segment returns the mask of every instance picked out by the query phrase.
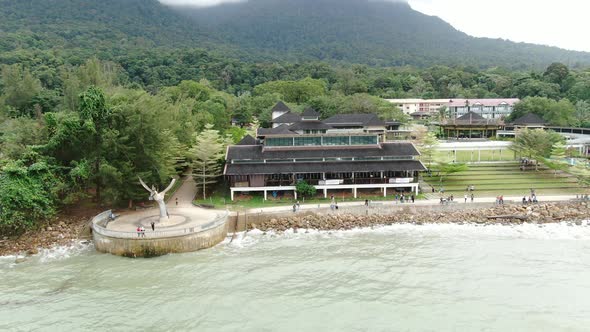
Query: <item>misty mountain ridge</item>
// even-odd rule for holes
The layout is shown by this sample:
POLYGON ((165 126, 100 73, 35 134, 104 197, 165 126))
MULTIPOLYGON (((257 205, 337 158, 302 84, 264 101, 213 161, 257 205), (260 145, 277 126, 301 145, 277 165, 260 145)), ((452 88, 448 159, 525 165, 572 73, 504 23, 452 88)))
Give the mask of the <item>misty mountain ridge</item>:
POLYGON ((252 0, 206 7, 172 6, 152 0, 0 0, 0 51, 11 51, 19 47, 66 48, 82 48, 86 53, 94 49, 112 52, 113 48, 120 53, 154 47, 175 48, 203 48, 252 62, 271 61, 284 61, 297 62, 322 60, 332 62, 357 63, 381 66, 471 65, 476 67, 541 68, 557 61, 573 67, 590 65, 590 53, 563 50, 558 48, 493 39, 472 37, 456 29, 438 17, 426 15, 414 10, 406 2, 383 0, 252 0))
POLYGON ((554 47, 512 42, 500 39, 476 38, 459 31, 438 17, 426 15, 414 10, 404 1, 368 0, 249 0, 244 2, 228 3, 210 7, 176 7, 182 14, 193 18, 202 29, 209 29, 229 43, 237 46, 248 54, 273 59, 285 59, 290 61, 313 60, 341 61, 377 65, 408 65, 427 66, 437 63, 453 65, 459 64, 486 67, 499 65, 515 68, 542 67, 554 61, 564 62, 571 66, 590 63, 590 53, 567 51, 554 47))

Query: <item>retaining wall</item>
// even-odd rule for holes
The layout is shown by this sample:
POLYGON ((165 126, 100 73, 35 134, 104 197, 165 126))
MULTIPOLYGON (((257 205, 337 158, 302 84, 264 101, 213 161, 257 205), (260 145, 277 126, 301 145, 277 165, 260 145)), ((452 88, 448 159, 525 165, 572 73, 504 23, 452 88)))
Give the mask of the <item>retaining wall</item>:
POLYGON ((104 229, 102 225, 110 214, 109 210, 97 216, 93 220, 93 238, 95 247, 97 251, 127 257, 153 257, 173 253, 191 252, 212 247, 223 241, 227 237, 228 225, 226 221, 227 216, 223 216, 223 219, 211 224, 209 228, 176 236, 159 237, 137 238, 125 236, 119 237, 112 233, 100 232, 104 229))

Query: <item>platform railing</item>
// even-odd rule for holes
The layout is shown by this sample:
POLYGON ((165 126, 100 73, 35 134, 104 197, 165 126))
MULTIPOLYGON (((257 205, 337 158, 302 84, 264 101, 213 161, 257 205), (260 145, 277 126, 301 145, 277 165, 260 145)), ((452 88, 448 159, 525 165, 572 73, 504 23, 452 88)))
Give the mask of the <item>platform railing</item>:
POLYGON ((112 230, 107 228, 108 223, 111 219, 112 214, 112 210, 107 210, 96 216, 92 220, 92 225, 93 231, 103 236, 115 238, 135 239, 158 238, 167 238, 184 236, 197 233, 205 232, 223 225, 227 220, 229 212, 225 212, 217 215, 215 219, 208 223, 187 228, 167 230, 159 230, 153 231, 150 229, 146 229, 145 232, 129 231, 122 231, 112 230))

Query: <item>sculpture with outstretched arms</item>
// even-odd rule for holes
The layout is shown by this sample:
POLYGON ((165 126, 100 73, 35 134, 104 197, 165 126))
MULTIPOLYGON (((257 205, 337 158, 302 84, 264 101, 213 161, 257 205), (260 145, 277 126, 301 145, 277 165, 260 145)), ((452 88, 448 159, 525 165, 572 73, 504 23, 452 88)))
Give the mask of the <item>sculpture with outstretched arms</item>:
POLYGON ((153 185, 151 189, 139 178, 141 184, 150 194, 149 199, 157 202, 159 207, 160 217, 159 221, 164 224, 169 218, 166 206, 164 200, 166 192, 170 190, 173 186, 176 180, 177 179, 172 179, 172 181, 164 191, 158 192, 153 185))

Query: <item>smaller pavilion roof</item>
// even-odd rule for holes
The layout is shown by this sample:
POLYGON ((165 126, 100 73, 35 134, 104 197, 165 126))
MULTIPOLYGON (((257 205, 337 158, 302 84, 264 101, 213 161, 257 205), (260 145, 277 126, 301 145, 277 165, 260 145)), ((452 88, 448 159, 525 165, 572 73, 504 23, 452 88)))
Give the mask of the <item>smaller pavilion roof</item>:
POLYGON ((284 102, 280 101, 273 107, 272 112, 279 111, 287 112, 291 111, 290 109, 284 102))
POLYGON ((513 121, 514 126, 515 125, 545 125, 546 121, 536 114, 532 113, 528 113, 517 119, 513 121))
POLYGON ((289 129, 289 126, 285 124, 284 124, 274 128, 258 128, 257 132, 257 136, 278 135, 286 135, 297 134, 289 129))
POLYGON ((249 135, 247 135, 241 139, 236 145, 244 146, 245 145, 256 145, 257 143, 256 139, 249 135))
POLYGON ((310 107, 310 108, 305 109, 303 113, 302 114, 303 117, 310 118, 319 118, 320 114, 320 113, 315 110, 314 109, 310 107))
POLYGON ((300 122, 302 119, 300 115, 290 111, 276 118, 271 121, 273 123, 280 123, 284 124, 289 123, 293 123, 300 122))

